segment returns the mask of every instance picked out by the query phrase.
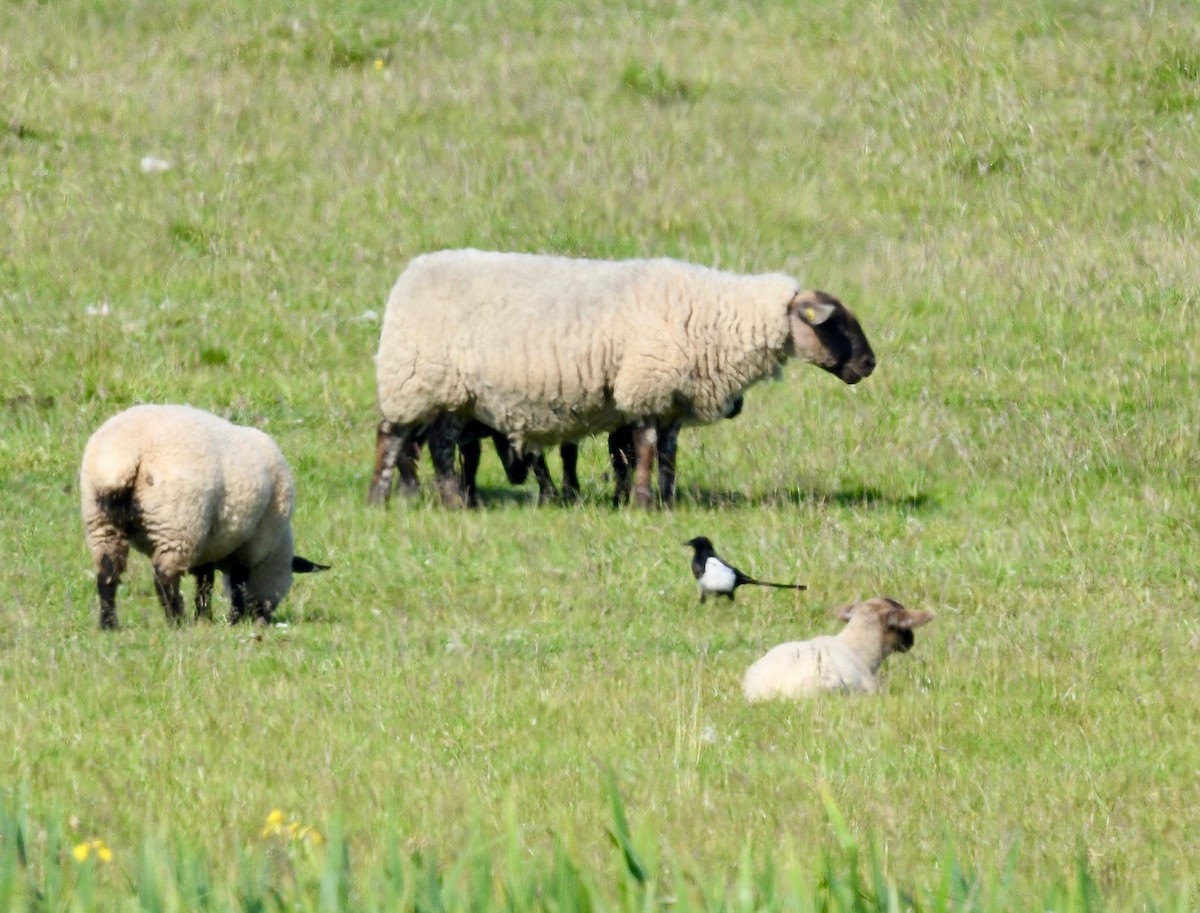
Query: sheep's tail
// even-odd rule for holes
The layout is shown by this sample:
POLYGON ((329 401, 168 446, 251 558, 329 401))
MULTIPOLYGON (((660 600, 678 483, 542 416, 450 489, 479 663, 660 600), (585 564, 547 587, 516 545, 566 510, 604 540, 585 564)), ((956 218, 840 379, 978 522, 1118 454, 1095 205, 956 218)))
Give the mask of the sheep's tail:
POLYGON ((134 493, 142 461, 140 449, 136 441, 122 435, 110 435, 86 455, 84 473, 86 486, 90 489, 97 507, 111 517, 118 518, 132 511, 134 493))
POLYGON ((766 582, 750 578, 743 581, 743 583, 751 584, 766 587, 785 589, 806 590, 807 586, 801 583, 797 584, 766 582))

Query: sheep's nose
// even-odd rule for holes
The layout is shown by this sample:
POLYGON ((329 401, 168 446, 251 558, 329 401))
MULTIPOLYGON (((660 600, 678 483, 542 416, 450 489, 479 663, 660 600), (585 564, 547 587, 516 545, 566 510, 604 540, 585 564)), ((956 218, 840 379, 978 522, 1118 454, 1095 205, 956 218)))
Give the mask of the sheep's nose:
POLYGON ((868 353, 862 361, 862 368, 863 376, 869 376, 874 370, 876 366, 876 360, 873 353, 868 353))

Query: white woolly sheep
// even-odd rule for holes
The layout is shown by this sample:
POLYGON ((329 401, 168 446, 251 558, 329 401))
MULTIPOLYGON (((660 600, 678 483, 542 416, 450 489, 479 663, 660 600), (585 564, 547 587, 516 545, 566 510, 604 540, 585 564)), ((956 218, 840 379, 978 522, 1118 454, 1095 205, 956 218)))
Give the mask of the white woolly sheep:
MULTIPOLYGON (((853 384, 872 373, 876 360, 855 317, 825 292, 803 291, 795 280, 783 274, 738 275, 667 259, 615 261, 583 260, 541 255, 452 250, 419 256, 401 275, 391 291, 376 358, 378 400, 383 419, 378 429, 375 473, 368 496, 373 503, 387 503, 397 461, 413 459, 407 442, 442 412, 463 423, 474 419, 509 436, 518 448, 534 450, 634 423, 637 503, 651 503, 650 476, 660 431, 673 437, 681 424, 704 424, 725 417, 746 387, 777 372, 790 356, 809 361, 853 384)), ((429 443, 443 497, 449 502, 463 500, 453 470, 453 449, 429 443)), ((674 483, 673 463, 663 500, 669 503, 674 483)))
POLYGON ((210 598, 216 570, 223 574, 232 599, 231 624, 241 620, 247 612, 265 623, 290 589, 293 574, 326 569, 294 554, 291 521, 295 486, 288 465, 272 438, 257 429, 239 426, 202 410, 180 405, 140 405, 111 417, 91 436, 84 451, 80 479, 82 513, 87 541, 97 573, 101 628, 117 627, 115 596, 131 545, 152 560, 157 593, 171 624, 183 622, 180 577, 189 572, 197 577, 196 617, 211 618, 210 598))
POLYGON ((796 698, 821 691, 874 692, 878 686, 876 674, 883 660, 893 652, 907 652, 914 644, 913 629, 934 620, 929 612, 909 610, 891 598, 876 597, 844 608, 837 615, 847 626, 835 636, 820 636, 811 640, 785 643, 774 647, 747 669, 743 682, 743 693, 751 702, 779 698, 796 698))

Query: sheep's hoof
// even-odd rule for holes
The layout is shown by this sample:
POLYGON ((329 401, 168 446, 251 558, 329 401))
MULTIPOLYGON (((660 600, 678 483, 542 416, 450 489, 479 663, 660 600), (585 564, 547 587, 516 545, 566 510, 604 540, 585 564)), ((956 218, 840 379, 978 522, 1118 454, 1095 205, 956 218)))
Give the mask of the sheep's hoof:
POLYGON ((468 498, 459 486, 453 483, 445 483, 438 486, 439 493, 442 504, 448 509, 456 510, 468 508, 470 505, 468 498))
POLYGON ((377 479, 374 480, 369 488, 367 499, 368 505, 375 506, 386 506, 389 500, 390 488, 390 482, 384 483, 377 479))

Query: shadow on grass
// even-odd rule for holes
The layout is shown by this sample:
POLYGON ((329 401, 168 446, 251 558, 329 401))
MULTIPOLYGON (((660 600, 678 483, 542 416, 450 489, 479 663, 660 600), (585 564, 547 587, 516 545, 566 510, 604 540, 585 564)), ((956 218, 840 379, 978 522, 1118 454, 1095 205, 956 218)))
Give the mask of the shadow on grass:
MULTIPOLYGON (((877 510, 894 510, 913 513, 929 511, 938 508, 936 500, 926 493, 898 496, 870 486, 858 486, 834 490, 794 486, 789 488, 750 493, 734 491, 725 491, 695 487, 679 488, 675 505, 710 509, 717 508, 743 509, 792 505, 877 510)), ((536 492, 518 488, 480 487, 478 491, 479 509, 503 509, 512 505, 538 506, 536 492)), ((585 490, 576 500, 558 499, 542 505, 550 509, 568 507, 613 508, 611 492, 585 490)))
POLYGON ((937 507, 937 502, 926 493, 898 496, 867 486, 857 486, 835 490, 795 486, 791 488, 752 493, 719 491, 701 488, 690 488, 680 491, 677 501, 707 508, 732 507, 776 507, 786 505, 809 505, 914 512, 928 511, 937 507))

